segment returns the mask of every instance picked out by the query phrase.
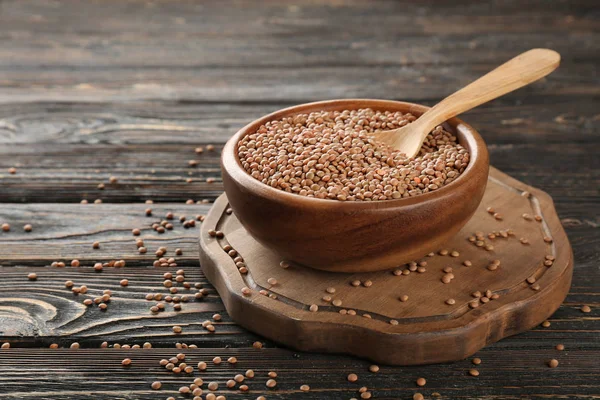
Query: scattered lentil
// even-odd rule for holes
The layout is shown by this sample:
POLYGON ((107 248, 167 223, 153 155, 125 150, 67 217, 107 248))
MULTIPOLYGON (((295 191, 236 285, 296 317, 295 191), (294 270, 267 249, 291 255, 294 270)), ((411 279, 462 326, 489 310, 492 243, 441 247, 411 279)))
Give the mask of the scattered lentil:
POLYGON ((269 388, 274 388, 277 384, 277 383, 274 379, 270 379, 266 381, 266 386, 269 388))
POLYGON ((470 369, 469 372, 470 375, 475 377, 479 376, 479 371, 476 369, 470 369))
POLYGON ((552 359, 548 361, 548 366, 551 368, 556 368, 559 364, 558 360, 554 359, 552 359))
POLYGON ((586 313, 587 313, 591 312, 591 308, 587 305, 585 305, 581 307, 581 312, 586 313))
POLYGON ((416 384, 421 387, 426 385, 426 379, 421 377, 416 380, 416 384))

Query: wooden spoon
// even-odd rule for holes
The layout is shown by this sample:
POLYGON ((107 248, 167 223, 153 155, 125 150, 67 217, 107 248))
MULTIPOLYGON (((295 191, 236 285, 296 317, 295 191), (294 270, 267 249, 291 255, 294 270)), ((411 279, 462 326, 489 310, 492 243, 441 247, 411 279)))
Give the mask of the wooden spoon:
POLYGON ((434 128, 450 118, 526 85, 547 75, 557 68, 560 62, 560 56, 557 52, 547 49, 532 49, 517 56, 446 98, 423 114, 415 121, 401 128, 377 133, 377 139, 388 144, 393 148, 401 151, 411 158, 417 155, 426 137, 434 128))

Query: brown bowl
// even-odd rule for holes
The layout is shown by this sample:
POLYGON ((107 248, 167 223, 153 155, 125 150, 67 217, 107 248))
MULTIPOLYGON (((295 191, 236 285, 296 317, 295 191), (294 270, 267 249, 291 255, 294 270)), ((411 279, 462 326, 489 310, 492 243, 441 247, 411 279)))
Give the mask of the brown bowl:
POLYGON ((255 132, 265 122, 297 114, 321 110, 337 110, 367 108, 383 111, 400 111, 421 115, 428 107, 411 103, 383 100, 349 99, 308 103, 280 110, 258 119, 247 125, 235 134, 224 147, 221 160, 224 186, 230 205, 241 223, 256 240, 279 253, 284 259, 322 270, 342 272, 362 272, 389 269, 422 257, 429 252, 437 250, 469 220, 480 203, 486 187, 489 164, 488 153, 484 141, 474 129, 456 117, 446 122, 447 126, 458 138, 459 143, 470 152, 470 161, 464 172, 453 182, 437 190, 413 197, 373 202, 349 202, 305 197, 273 188, 251 177, 243 168, 237 155, 237 144, 244 135, 255 132))

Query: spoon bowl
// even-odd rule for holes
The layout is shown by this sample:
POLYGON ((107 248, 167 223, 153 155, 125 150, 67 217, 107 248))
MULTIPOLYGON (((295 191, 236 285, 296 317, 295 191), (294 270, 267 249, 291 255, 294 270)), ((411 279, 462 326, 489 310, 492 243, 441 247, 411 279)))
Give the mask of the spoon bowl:
POLYGON ((434 191, 413 197, 382 201, 360 202, 329 200, 306 197, 276 189, 250 176, 242 166, 237 154, 238 143, 245 135, 253 133, 266 122, 302 113, 324 110, 328 111, 367 108, 383 111, 400 111, 418 116, 429 110, 426 106, 410 103, 382 100, 351 99, 326 101, 299 105, 278 111, 253 121, 235 134, 224 147, 221 160, 223 180, 229 203, 240 222, 257 241, 279 253, 282 259, 322 270, 342 272, 362 272, 389 269, 422 257, 441 248, 448 239, 459 231, 475 212, 484 193, 488 177, 489 159, 484 141, 474 129, 456 117, 451 119, 443 126, 458 137, 458 142, 470 152, 470 161, 463 173, 454 181, 434 191))

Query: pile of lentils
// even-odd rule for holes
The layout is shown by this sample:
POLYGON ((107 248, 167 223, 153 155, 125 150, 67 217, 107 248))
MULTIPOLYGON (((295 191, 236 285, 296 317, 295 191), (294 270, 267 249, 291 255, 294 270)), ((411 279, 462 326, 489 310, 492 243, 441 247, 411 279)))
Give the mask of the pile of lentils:
POLYGON ((345 201, 377 201, 410 197, 436 190, 454 180, 462 173, 469 163, 469 152, 457 142, 457 138, 439 126, 429 133, 418 155, 414 158, 409 158, 404 154, 377 140, 376 133, 401 127, 417 119, 412 114, 399 112, 377 111, 368 108, 355 110, 313 112, 309 114, 300 114, 265 123, 254 133, 246 135, 238 144, 238 155, 244 169, 254 178, 277 189, 304 196, 345 201))

